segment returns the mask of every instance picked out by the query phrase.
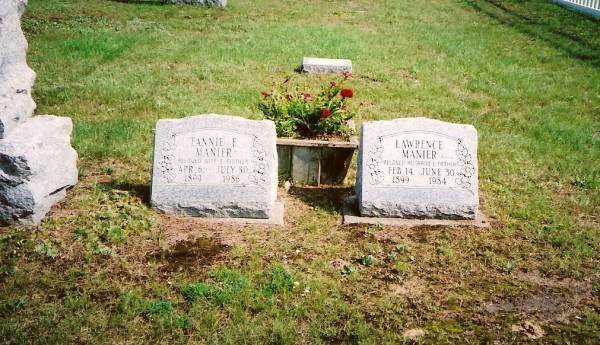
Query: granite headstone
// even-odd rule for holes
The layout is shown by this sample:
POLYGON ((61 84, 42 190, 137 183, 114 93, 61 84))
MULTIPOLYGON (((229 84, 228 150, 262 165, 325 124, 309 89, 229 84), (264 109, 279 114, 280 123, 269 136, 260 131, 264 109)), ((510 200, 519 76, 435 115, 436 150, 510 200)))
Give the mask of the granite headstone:
POLYGON ((274 123, 268 120, 250 120, 239 117, 210 114, 189 117, 181 119, 164 119, 157 122, 155 133, 151 199, 152 206, 163 212, 191 216, 218 218, 255 218, 266 219, 271 217, 276 199, 278 179, 277 170, 276 135, 274 123))
POLYGON ((475 219, 478 209, 478 193, 477 130, 471 125, 456 124, 425 118, 402 118, 389 121, 364 122, 362 126, 360 154, 356 188, 358 209, 362 216, 375 217, 390 217, 432 219, 475 219))

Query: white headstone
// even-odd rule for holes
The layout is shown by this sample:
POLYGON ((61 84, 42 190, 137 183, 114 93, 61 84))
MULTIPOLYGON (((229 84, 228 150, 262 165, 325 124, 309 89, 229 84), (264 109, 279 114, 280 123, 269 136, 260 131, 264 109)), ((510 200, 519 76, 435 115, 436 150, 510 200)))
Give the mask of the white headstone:
POLYGON ((276 199, 278 179, 277 170, 276 135, 274 122, 267 120, 249 120, 239 117, 210 114, 178 119, 164 119, 157 122, 155 133, 151 199, 152 206, 163 212, 192 216, 222 218, 257 218, 266 219, 271 217, 276 199))
POLYGON ((364 122, 362 126, 361 142, 356 189, 359 212, 364 216, 377 217, 385 217, 451 219, 475 219, 478 208, 478 194, 477 131, 473 126, 449 123, 425 118, 403 118, 389 121, 364 122))
POLYGON ((351 60, 343 59, 332 59, 309 57, 305 57, 303 60, 303 71, 310 73, 335 73, 352 72, 352 64, 351 60))

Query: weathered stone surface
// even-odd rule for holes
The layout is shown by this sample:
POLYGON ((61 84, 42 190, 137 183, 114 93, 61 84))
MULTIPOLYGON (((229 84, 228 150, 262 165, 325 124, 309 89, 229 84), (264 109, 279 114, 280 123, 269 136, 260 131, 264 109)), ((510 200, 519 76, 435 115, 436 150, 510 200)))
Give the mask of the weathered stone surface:
POLYGON ((277 170, 276 135, 274 122, 266 120, 259 121, 243 119, 239 117, 210 114, 178 119, 164 119, 157 122, 155 133, 151 200, 152 206, 161 211, 168 213, 202 217, 227 218, 270 218, 276 198, 278 181, 277 170))
POLYGON ((0 139, 4 137, 19 124, 31 116, 35 108, 35 104, 31 96, 31 90, 36 74, 27 66, 26 59, 27 42, 20 27, 20 19, 27 3, 25 0, 0 0, 0 139))
POLYGON ((380 216, 376 217, 364 216, 360 215, 358 211, 356 196, 352 196, 345 199, 342 210, 343 218, 343 224, 351 225, 354 224, 361 224, 382 225, 406 228, 425 226, 462 226, 482 228, 489 228, 491 225, 487 217, 480 210, 474 219, 445 219, 423 218, 419 219, 413 218, 385 217, 380 216))
POLYGON ((70 118, 45 115, 31 118, 13 130, 7 137, 0 141, 0 221, 4 224, 14 224, 19 223, 29 225, 37 225, 54 204, 65 197, 67 188, 77 183, 78 173, 76 165, 77 154, 70 144, 70 138, 72 130, 72 122, 70 118))
POLYGON ((303 71, 310 73, 335 73, 352 72, 352 61, 345 59, 329 59, 323 58, 305 57, 303 60, 303 71))
POLYGON ((424 118, 404 118, 388 121, 365 122, 362 127, 361 142, 356 188, 359 212, 362 216, 436 219, 475 219, 478 208, 477 130, 472 126, 455 124, 424 118))
POLYGON ((215 6, 222 7, 226 6, 227 2, 227 0, 163 0, 163 2, 173 4, 183 4, 200 5, 215 6))

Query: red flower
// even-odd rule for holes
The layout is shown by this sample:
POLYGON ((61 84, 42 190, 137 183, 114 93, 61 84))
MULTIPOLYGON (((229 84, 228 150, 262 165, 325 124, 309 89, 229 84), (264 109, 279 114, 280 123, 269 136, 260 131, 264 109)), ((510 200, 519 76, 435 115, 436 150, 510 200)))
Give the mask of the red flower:
POLYGON ((335 87, 337 85, 335 81, 330 81, 330 85, 331 87, 335 87))
POLYGON ((322 110, 322 117, 326 119, 327 118, 331 115, 331 111, 328 109, 326 108, 322 110))
POLYGON ((341 96, 345 98, 352 98, 353 96, 353 91, 350 89, 342 89, 341 92, 341 96))
POLYGON ((261 92, 261 94, 263 97, 267 97, 271 96, 271 93, 267 92, 263 92, 265 91, 261 92))
POLYGON ((305 99, 309 101, 312 100, 312 97, 310 93, 304 93, 303 96, 305 99))

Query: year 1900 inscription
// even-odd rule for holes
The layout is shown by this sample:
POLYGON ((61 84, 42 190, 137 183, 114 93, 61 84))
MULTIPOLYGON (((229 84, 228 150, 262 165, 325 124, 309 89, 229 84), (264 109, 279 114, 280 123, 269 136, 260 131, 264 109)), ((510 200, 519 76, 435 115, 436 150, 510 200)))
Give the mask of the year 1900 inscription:
POLYGON ((216 185, 221 184, 244 185, 256 184, 261 180, 260 176, 264 174, 267 165, 264 160, 265 152, 258 138, 233 132, 207 129, 193 132, 172 135, 171 140, 165 144, 162 150, 160 166, 163 177, 166 183, 187 184, 197 184, 216 185))
POLYGON ((475 172, 471 155, 459 139, 453 138, 438 134, 425 132, 412 132, 380 137, 376 146, 372 151, 368 166, 372 184, 389 186, 469 188, 471 179, 475 172))

